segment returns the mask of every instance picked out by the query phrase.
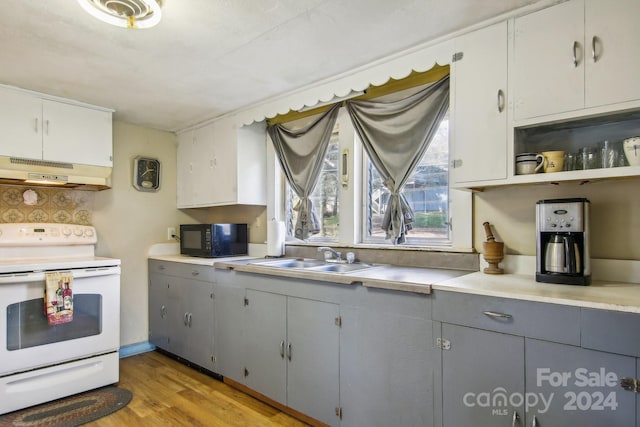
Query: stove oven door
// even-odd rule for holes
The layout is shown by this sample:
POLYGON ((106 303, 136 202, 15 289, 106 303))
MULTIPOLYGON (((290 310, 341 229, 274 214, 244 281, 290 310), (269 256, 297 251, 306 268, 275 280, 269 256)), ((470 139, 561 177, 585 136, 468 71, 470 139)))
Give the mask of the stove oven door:
POLYGON ((73 294, 73 320, 67 323, 50 326, 44 312, 44 302, 45 272, 5 274, 0 275, 0 368, 0 377, 29 370, 116 351, 119 347, 120 291, 120 267, 106 267, 71 270, 73 274, 72 290, 73 294))

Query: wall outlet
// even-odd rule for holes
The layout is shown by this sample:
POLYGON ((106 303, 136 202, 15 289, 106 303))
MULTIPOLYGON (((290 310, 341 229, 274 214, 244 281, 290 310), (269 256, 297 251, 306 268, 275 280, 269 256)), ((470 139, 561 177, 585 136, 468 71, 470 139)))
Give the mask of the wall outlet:
POLYGON ((167 240, 173 240, 177 237, 176 234, 176 228, 174 227, 168 227, 167 230, 167 240))

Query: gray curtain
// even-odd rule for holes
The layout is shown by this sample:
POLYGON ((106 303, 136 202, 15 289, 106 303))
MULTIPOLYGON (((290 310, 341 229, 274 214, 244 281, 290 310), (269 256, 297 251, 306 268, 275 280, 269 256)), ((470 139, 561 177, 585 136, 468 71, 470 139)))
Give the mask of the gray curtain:
POLYGON ((276 154, 286 178, 291 187, 300 199, 297 221, 295 227, 294 236, 299 239, 306 240, 311 234, 317 234, 320 230, 320 222, 309 198, 315 187, 318 179, 340 106, 338 103, 308 126, 300 130, 294 131, 289 130, 280 124, 272 125, 267 128, 275 149, 276 154))
POLYGON ((391 197, 383 218, 382 229, 386 231, 386 238, 392 240, 394 244, 404 243, 406 239, 406 232, 411 229, 414 218, 413 212, 402 192, 404 186, 425 152, 449 106, 449 75, 413 95, 398 101, 388 103, 362 100, 347 101, 346 106, 354 126, 372 163, 383 178, 391 197))

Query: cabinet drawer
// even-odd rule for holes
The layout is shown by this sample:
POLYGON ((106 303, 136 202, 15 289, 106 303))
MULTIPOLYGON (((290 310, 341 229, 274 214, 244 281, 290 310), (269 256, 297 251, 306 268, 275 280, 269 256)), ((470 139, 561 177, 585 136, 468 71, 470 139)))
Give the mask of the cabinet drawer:
POLYGON ((595 309, 582 308, 581 315, 582 347, 609 352, 640 357, 640 314, 628 313, 595 309))
POLYGON ((576 307, 502 298, 443 291, 433 292, 432 309, 434 320, 516 335, 575 345, 580 345, 580 309, 576 307))
POLYGON ((171 276, 191 279, 211 282, 215 282, 215 271, 213 266, 208 266, 176 262, 172 262, 157 260, 149 260, 149 272, 171 276))

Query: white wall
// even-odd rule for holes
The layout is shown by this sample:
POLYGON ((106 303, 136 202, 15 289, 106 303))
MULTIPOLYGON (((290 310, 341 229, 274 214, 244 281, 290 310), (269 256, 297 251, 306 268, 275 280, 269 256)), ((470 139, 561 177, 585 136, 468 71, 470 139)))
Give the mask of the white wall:
POLYGON ((178 227, 180 223, 195 222, 190 217, 176 208, 176 136, 172 133, 154 130, 120 122, 114 122, 113 134, 114 146, 114 165, 112 181, 112 189, 96 193, 93 214, 93 222, 98 234, 97 255, 122 259, 121 290, 121 346, 148 341, 148 293, 147 250, 153 243, 166 242, 166 230, 168 226, 178 227), (161 163, 161 189, 156 193, 145 193, 137 191, 131 184, 133 160, 138 154, 158 158, 161 163))

